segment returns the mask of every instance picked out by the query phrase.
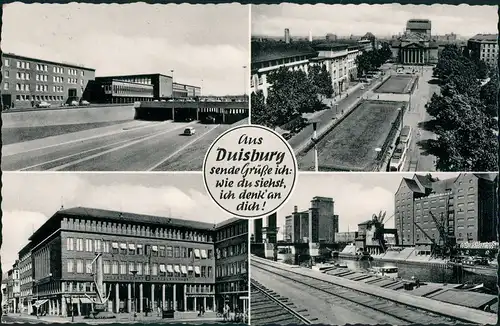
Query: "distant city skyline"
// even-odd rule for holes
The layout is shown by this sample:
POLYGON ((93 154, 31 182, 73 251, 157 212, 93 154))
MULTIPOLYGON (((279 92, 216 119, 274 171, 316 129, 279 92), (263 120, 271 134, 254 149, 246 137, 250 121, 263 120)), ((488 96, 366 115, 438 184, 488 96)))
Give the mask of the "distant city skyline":
MULTIPOLYGON (((394 196, 403 178, 412 178, 415 173, 397 173, 393 174, 381 173, 344 173, 340 174, 308 173, 300 175, 296 187, 287 203, 277 212, 277 225, 279 229, 279 238, 281 239, 286 216, 290 215, 294 210, 294 206, 298 206, 299 211, 309 210, 310 206, 310 201, 316 196, 333 198, 334 204, 334 214, 339 215, 339 232, 356 231, 358 224, 367 220, 374 214, 378 214, 381 210, 387 212, 387 219, 394 214, 394 196)), ((456 177, 459 173, 431 173, 434 178, 445 179, 456 177)), ((385 225, 389 228, 394 228, 394 217, 385 225)), ((253 223, 251 223, 250 231, 254 232, 253 223)), ((262 225, 266 226, 265 217, 262 225)))
POLYGON ((249 50, 248 33, 249 7, 238 4, 196 5, 157 4, 153 5, 142 3, 120 4, 98 4, 80 3, 58 4, 25 4, 16 2, 3 5, 2 51, 32 58, 78 65, 96 69, 96 76, 108 76, 159 73, 170 75, 173 69, 174 81, 184 84, 203 86, 203 95, 241 95, 245 91, 243 83, 247 75, 243 67, 248 65, 249 50))
POLYGON ((498 14, 496 6, 476 6, 462 5, 458 6, 446 5, 402 5, 398 4, 376 5, 306 5, 283 4, 279 5, 252 5, 252 36, 283 37, 285 28, 289 28, 291 37, 307 37, 310 31, 316 38, 330 33, 339 36, 356 35, 361 36, 369 32, 378 37, 385 37, 399 34, 403 32, 409 19, 429 19, 432 24, 432 35, 456 34, 466 38, 479 34, 498 33, 498 14))

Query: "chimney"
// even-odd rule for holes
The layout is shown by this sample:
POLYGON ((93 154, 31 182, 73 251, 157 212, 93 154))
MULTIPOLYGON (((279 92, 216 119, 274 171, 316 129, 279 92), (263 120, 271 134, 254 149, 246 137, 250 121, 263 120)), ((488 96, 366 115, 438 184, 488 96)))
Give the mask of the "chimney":
POLYGON ((294 213, 297 213, 298 211, 298 206, 294 206, 294 213))
POLYGON ((285 31, 285 43, 288 44, 290 43, 290 32, 288 28, 286 28, 285 31))

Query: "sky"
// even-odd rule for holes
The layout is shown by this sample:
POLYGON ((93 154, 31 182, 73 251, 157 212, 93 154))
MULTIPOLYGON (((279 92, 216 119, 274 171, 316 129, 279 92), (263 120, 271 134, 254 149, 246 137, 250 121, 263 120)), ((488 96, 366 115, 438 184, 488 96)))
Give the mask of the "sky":
POLYGON ((219 208, 206 193, 201 173, 164 174, 144 173, 127 174, 123 173, 22 173, 6 173, 2 174, 2 202, 3 244, 0 250, 2 269, 5 273, 17 259, 17 253, 25 246, 30 235, 63 206, 67 209, 80 206, 159 216, 196 220, 209 223, 217 223, 232 217, 219 208))
POLYGON ((174 82, 202 86, 202 95, 235 95, 243 93, 247 74, 242 66, 249 66, 249 7, 236 4, 205 5, 173 4, 168 5, 137 3, 124 5, 114 4, 89 4, 81 3, 59 4, 24 4, 17 2, 3 6, 2 51, 40 59, 77 64, 96 69, 96 76, 148 73, 162 73, 169 76, 174 69, 174 82))
POLYGON ((442 35, 453 32, 462 36, 469 37, 479 33, 498 33, 498 12, 496 6, 442 5, 404 5, 398 4, 376 5, 326 5, 322 4, 310 5, 284 4, 280 5, 260 5, 252 6, 251 12, 252 26, 252 35, 267 36, 284 36, 284 28, 290 28, 290 36, 308 36, 310 31, 313 36, 324 36, 328 33, 332 33, 338 36, 363 35, 370 32, 379 37, 396 35, 404 30, 407 21, 412 18, 429 19, 432 23, 431 34, 436 35, 442 35))
MULTIPOLYGON (((294 206, 298 206, 299 211, 309 210, 311 199, 316 196, 331 197, 334 202, 334 214, 339 214, 339 232, 356 231, 358 224, 371 218, 373 214, 377 214, 381 211, 386 211, 387 228, 394 227, 394 218, 388 220, 394 213, 394 195, 400 184, 403 177, 412 178, 414 174, 410 173, 303 173, 299 174, 296 186, 290 198, 286 203, 277 213, 277 223, 281 239, 285 221, 285 217, 293 212, 294 206)), ((456 177, 459 173, 431 173, 435 178, 444 179, 456 177)), ((253 233, 253 222, 250 229, 253 233)), ((264 218, 264 227, 267 224, 264 218)))

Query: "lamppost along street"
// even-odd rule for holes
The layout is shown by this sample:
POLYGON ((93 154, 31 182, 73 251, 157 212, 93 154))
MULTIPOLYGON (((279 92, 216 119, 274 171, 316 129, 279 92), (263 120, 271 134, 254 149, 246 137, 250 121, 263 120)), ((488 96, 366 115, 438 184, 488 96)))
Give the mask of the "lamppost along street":
POLYGON ((134 321, 135 321, 137 316, 136 311, 136 292, 135 294, 136 286, 136 278, 137 270, 131 270, 130 272, 133 276, 133 302, 132 300, 133 306, 133 313, 134 321))
POLYGON ((312 123, 313 127, 313 135, 311 139, 314 145, 314 156, 315 172, 318 172, 318 160, 317 141, 317 121, 313 121, 312 123))

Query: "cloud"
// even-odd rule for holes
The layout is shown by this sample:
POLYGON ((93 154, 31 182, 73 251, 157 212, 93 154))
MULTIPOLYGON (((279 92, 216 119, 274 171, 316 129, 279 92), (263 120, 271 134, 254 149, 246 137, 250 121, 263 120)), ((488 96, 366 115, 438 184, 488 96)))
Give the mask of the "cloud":
POLYGON ((330 32, 340 36, 357 35, 363 35, 370 31, 377 36, 385 36, 397 34, 403 31, 407 20, 414 18, 430 19, 432 23, 432 34, 439 34, 453 33, 464 36, 470 36, 480 33, 496 33, 497 29, 498 15, 496 6, 475 6, 463 5, 457 6, 436 4, 431 6, 425 5, 402 5, 398 4, 378 5, 306 5, 284 4, 280 5, 264 5, 252 6, 252 35, 264 35, 279 36, 283 35, 284 28, 289 28, 291 35, 300 36, 307 36, 310 30, 315 36, 323 36, 330 32))
POLYGON ((245 74, 242 66, 248 64, 249 56, 248 31, 248 7, 234 4, 202 6, 184 5, 149 5, 142 3, 123 5, 99 5, 70 3, 64 5, 28 4, 15 3, 4 6, 2 36, 2 51, 53 61, 79 64, 96 69, 97 76, 145 73, 161 73, 169 75, 171 70, 175 71, 175 80, 181 83, 200 85, 203 78, 203 94, 241 94, 243 90, 245 74))
POLYGON ((217 223, 232 217, 222 211, 211 199, 206 193, 201 178, 199 174, 110 174, 46 173, 4 173, 2 179, 3 184, 2 193, 3 229, 2 268, 7 269, 15 261, 18 251, 27 243, 29 235, 58 210, 63 202, 65 208, 81 206, 157 216, 161 216, 200 221, 208 223, 217 223))

